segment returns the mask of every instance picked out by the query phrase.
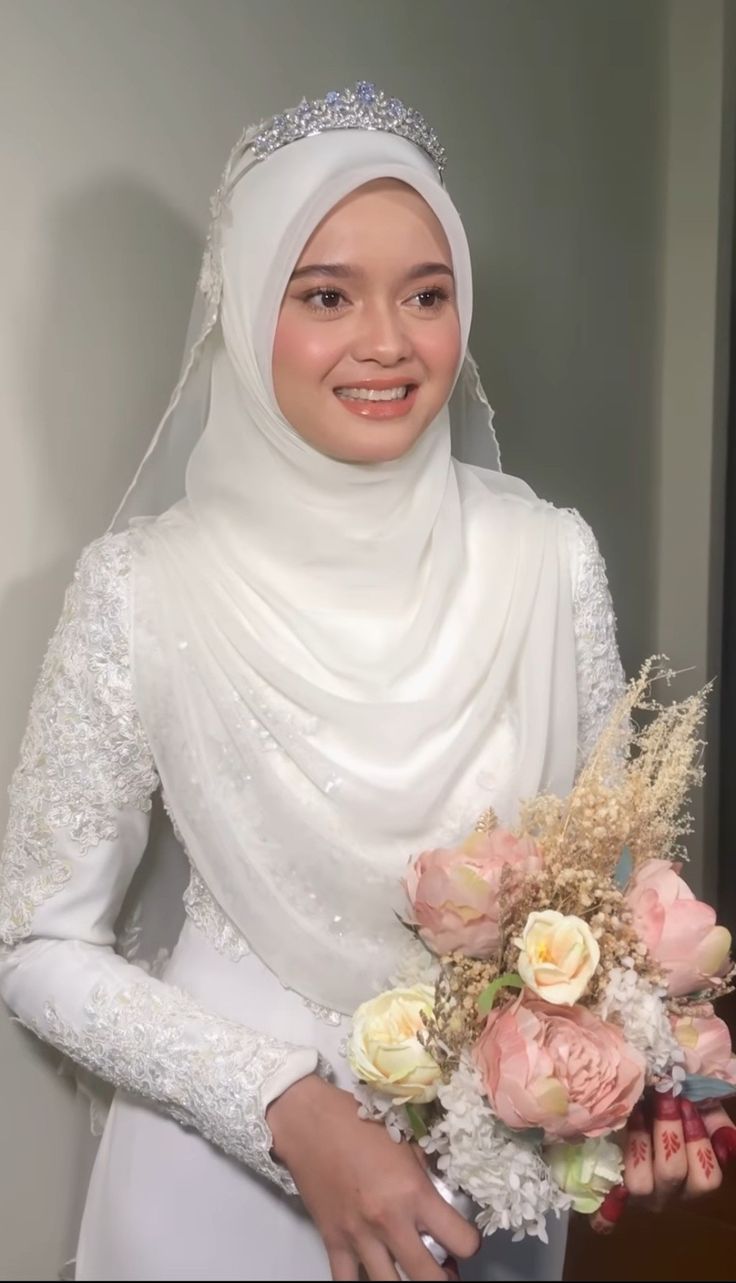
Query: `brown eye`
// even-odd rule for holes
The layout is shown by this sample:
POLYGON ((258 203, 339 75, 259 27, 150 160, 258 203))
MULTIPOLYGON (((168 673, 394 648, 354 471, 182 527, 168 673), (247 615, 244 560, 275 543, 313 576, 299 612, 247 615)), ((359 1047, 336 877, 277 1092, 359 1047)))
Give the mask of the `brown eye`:
POLYGON ((420 291, 413 297, 421 310, 439 310, 440 305, 449 298, 446 291, 438 287, 420 291))
POLYGON ((340 307, 344 300, 344 296, 341 291, 332 289, 315 289, 305 296, 305 301, 316 311, 335 311, 340 307))

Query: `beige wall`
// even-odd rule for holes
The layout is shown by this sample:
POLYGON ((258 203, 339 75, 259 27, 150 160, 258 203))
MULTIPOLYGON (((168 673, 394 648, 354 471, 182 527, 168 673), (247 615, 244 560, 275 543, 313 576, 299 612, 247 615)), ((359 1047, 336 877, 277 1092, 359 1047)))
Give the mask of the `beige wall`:
MULTIPOLYGON (((493 405, 507 465, 556 502, 577 506, 594 526, 609 562, 625 659, 631 669, 657 643, 670 648, 675 631, 690 655, 674 603, 678 588, 668 498, 673 470, 687 425, 676 386, 696 360, 700 392, 692 408, 709 449, 707 377, 716 331, 672 326, 695 289, 703 288, 698 315, 712 315, 713 246, 718 239, 718 87, 711 82, 721 47, 722 0, 667 4, 656 0, 371 0, 0 0, 0 153, 3 181, 0 325, 0 679, 4 714, 0 743, 0 773, 5 781, 12 769, 38 664, 79 547, 102 531, 161 411, 178 366, 209 197, 240 124, 359 77, 374 78, 433 117, 450 153, 448 182, 465 216, 474 252, 477 288, 474 346, 493 405), (697 152, 705 188, 697 225, 709 282, 678 280, 682 209, 689 163, 677 149, 694 111, 701 111, 697 152), (683 21, 697 37, 703 13, 704 47, 689 67, 683 21), (677 158, 679 179, 669 179, 666 165, 677 158)), ((78 1123, 63 1084, 17 1025, 0 1021, 0 1146, 4 1171, 0 1213, 0 1278, 51 1278, 73 1244, 79 1189, 78 1123)), ((701 575, 710 518, 707 485, 698 483, 694 524, 701 575)), ((700 593, 690 614, 695 643, 706 602, 700 593)))

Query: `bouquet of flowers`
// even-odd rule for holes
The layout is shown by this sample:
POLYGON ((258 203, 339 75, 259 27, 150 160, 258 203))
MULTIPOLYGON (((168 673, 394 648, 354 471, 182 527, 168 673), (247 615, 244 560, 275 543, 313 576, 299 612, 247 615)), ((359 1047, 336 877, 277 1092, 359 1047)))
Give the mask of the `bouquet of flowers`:
MULTIPOLYGON (((422 852, 410 861, 404 882, 408 906, 406 925, 424 947, 424 969, 361 1005, 354 1015, 347 1049, 363 1116, 383 1120, 396 1140, 413 1136, 431 1156, 442 1184, 472 1200, 478 1226, 488 1235, 500 1228, 546 1240, 545 1218, 571 1208, 591 1214, 622 1181, 624 1161, 636 1163, 637 1147, 623 1155, 623 1130, 654 1092, 702 1104, 736 1092, 736 1063, 727 1026, 714 1013, 712 1001, 732 987, 731 938, 710 907, 697 899, 682 878, 682 840, 692 823, 686 807, 691 788, 702 781, 700 728, 708 690, 664 706, 654 696, 655 684, 673 676, 653 658, 627 687, 569 796, 540 795, 524 804, 515 830, 504 829, 488 811, 460 847, 422 852)), ((713 1149, 699 1159, 707 1184, 713 1149)))

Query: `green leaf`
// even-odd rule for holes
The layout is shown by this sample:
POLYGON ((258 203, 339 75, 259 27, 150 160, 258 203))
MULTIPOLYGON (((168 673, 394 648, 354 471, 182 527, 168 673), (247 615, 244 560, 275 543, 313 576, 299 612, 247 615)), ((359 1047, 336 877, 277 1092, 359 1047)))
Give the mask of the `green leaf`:
POLYGON ((408 1119, 413 1131, 414 1137, 417 1141, 428 1134, 428 1129, 418 1107, 412 1104, 408 1103, 405 1107, 408 1119))
POLYGON ((524 983, 518 973, 505 973, 494 980, 483 990, 477 1001, 477 1006, 481 1015, 489 1014, 495 1002, 499 990, 506 987, 520 989, 524 988, 524 983))

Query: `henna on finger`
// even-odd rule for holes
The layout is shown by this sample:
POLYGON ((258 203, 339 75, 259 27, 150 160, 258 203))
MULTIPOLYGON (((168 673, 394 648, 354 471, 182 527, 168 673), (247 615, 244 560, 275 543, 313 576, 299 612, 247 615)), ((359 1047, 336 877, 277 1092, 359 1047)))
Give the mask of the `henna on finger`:
POLYGON ((717 1160, 703 1120, 697 1106, 687 1099, 683 1099, 680 1104, 688 1162, 688 1170, 685 1188, 686 1195, 694 1195, 706 1193, 719 1187, 722 1181, 722 1172, 717 1160))
POLYGON ((686 1180, 688 1172, 688 1154, 686 1149, 684 1131, 679 1102, 672 1092, 654 1092, 653 1146, 654 1164, 654 1203, 659 1206, 686 1180))
POLYGON ((654 1175, 652 1138, 642 1104, 636 1106, 629 1120, 624 1149, 624 1183, 630 1195, 637 1197, 646 1197, 652 1194, 654 1187, 654 1175))

